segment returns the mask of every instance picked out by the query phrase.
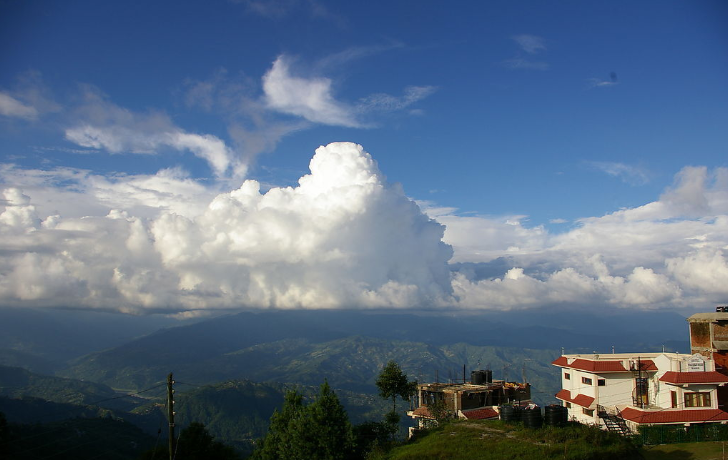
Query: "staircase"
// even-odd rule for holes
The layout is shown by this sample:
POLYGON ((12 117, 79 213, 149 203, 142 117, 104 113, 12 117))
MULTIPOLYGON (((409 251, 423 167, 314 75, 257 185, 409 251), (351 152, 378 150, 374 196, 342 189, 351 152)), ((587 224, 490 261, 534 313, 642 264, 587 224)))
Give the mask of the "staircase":
POLYGON ((609 413, 604 406, 598 405, 597 410, 598 415, 603 421, 608 430, 619 434, 623 436, 629 435, 630 431, 626 424, 625 420, 621 416, 619 412, 615 413, 609 413))

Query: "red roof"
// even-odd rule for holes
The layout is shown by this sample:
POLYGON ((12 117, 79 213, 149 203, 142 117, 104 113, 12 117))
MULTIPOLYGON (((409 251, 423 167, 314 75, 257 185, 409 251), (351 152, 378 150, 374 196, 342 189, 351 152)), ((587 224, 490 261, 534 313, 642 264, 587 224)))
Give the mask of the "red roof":
POLYGON ((557 399, 567 401, 581 406, 587 408, 591 406, 595 399, 595 398, 587 396, 582 394, 578 394, 572 398, 569 390, 562 389, 555 395, 557 399))
MULTIPOLYGON (((629 370, 624 367, 621 360, 591 360, 580 358, 576 359, 569 365, 566 356, 561 356, 552 362, 553 365, 581 370, 594 373, 615 372, 628 372, 629 370)), ((646 371, 657 371, 657 368, 652 360, 641 360, 640 363, 641 370, 646 371)))
POLYGON ((592 372, 625 372, 627 371, 622 364, 621 361, 605 361, 597 360, 595 361, 583 359, 575 359, 569 367, 580 370, 592 372))
POLYGON ((668 371, 659 379, 660 381, 673 384, 695 384, 728 383, 728 377, 718 372, 713 371, 705 372, 678 372, 668 371))
POLYGON ((471 410, 463 411, 462 412, 466 419, 471 420, 478 420, 494 418, 498 417, 499 413, 495 410, 491 408, 483 408, 481 409, 475 409, 471 410))
POLYGON ((622 418, 638 423, 643 424, 678 423, 696 423, 713 422, 728 421, 728 413, 718 409, 711 409, 675 410, 669 409, 657 411, 642 411, 632 408, 626 408, 621 411, 622 418))

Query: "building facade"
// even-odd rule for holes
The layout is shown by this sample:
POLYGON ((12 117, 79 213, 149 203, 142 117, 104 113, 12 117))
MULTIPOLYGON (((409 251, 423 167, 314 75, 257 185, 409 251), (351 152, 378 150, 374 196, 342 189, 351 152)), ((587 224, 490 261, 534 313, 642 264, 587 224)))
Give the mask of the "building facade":
POLYGON ((583 355, 563 355, 552 363, 561 369, 562 390, 555 396, 568 408, 569 419, 610 429, 616 419, 631 431, 635 431, 639 425, 666 424, 725 423, 728 419, 720 397, 722 390, 728 383, 728 376, 716 371, 714 361, 701 354, 656 353, 583 355))
POLYGON ((407 413, 416 423, 416 428, 427 428, 436 418, 431 410, 436 407, 454 417, 466 419, 487 419, 499 417, 498 406, 505 404, 522 405, 531 403, 531 389, 528 383, 509 382, 501 380, 492 380, 492 371, 472 371, 471 376, 471 381, 463 383, 430 383, 418 385, 418 390, 416 396, 413 400, 413 409, 407 413))

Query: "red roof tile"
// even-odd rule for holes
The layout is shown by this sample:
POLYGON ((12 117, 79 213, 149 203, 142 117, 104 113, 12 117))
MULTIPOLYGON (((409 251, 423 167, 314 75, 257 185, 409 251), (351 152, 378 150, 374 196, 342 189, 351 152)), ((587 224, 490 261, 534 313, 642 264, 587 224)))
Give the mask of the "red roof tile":
POLYGON ((478 420, 494 418, 498 417, 499 413, 495 410, 491 408, 483 408, 481 409, 475 409, 471 410, 463 411, 462 412, 466 419, 471 420, 478 420))
POLYGON ((657 411, 642 411, 632 408, 626 408, 621 411, 622 418, 638 423, 643 424, 678 423, 694 423, 713 422, 728 421, 728 413, 718 409, 710 409, 674 410, 670 409, 657 411))
POLYGON ((582 359, 577 359, 573 361, 569 367, 590 372, 625 372, 627 371, 622 364, 621 361, 607 361, 595 360, 597 361, 582 359))
POLYGON ((583 407, 587 407, 587 408, 591 406, 595 399, 594 397, 590 397, 582 394, 578 394, 573 400, 573 402, 583 407))
POLYGON ((728 383, 728 377, 718 372, 713 371, 707 372, 679 372, 667 371, 659 380, 663 382, 675 384, 683 384, 700 383, 704 384, 713 383, 728 383))
MULTIPOLYGON (((565 356, 561 356, 552 362, 552 365, 571 368, 595 373, 612 372, 626 372, 630 370, 624 367, 621 360, 592 360, 580 358, 576 359, 570 364, 568 364, 568 360, 565 356)), ((641 360, 640 363, 641 370, 646 371, 657 371, 657 368, 652 360, 641 360)))
POLYGON ((594 402, 595 398, 587 396, 582 394, 578 394, 572 398, 569 390, 562 389, 554 396, 558 399, 574 403, 583 407, 589 408, 592 404, 594 402))

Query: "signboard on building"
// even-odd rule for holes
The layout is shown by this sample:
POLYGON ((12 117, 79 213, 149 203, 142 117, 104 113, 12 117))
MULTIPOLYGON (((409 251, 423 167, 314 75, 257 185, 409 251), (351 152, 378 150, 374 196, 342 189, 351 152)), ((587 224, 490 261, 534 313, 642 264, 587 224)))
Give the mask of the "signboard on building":
POLYGON ((699 354, 695 354, 687 359, 687 372, 705 372, 705 359, 699 354))

